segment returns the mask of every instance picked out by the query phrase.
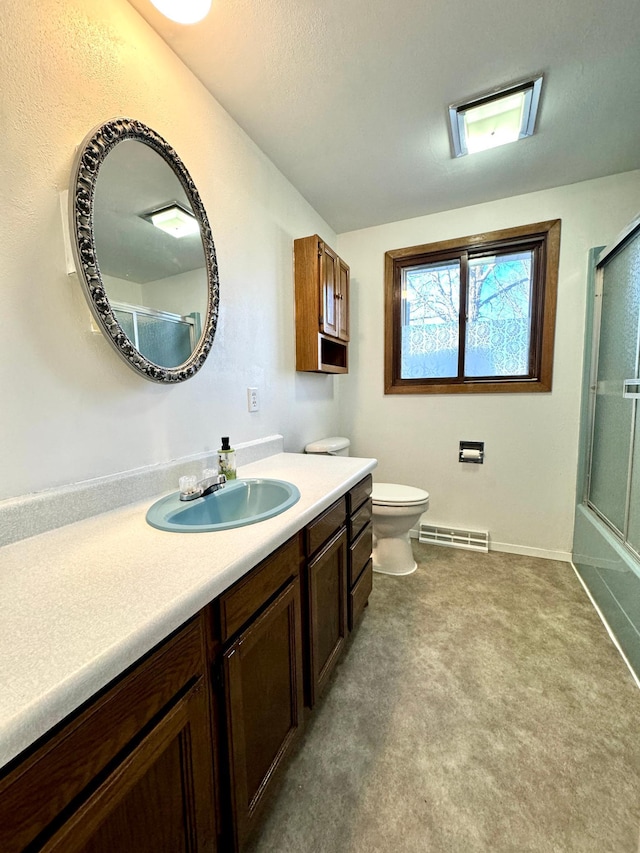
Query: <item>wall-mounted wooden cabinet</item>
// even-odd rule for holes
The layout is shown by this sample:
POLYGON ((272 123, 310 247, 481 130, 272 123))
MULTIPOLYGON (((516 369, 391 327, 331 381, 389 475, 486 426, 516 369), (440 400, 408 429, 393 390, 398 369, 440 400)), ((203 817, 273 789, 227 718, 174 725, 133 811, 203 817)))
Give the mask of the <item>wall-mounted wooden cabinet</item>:
POLYGON ((349 312, 349 294, 350 272, 348 265, 317 235, 294 240, 296 335, 296 370, 301 371, 332 373, 348 373, 349 312))

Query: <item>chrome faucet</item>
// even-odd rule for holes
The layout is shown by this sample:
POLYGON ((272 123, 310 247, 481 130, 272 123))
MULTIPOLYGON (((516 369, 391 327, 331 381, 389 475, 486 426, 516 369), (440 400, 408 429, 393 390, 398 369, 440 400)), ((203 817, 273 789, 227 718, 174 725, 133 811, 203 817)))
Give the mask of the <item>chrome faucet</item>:
POLYGON ((190 501, 205 496, 223 488, 226 483, 226 476, 211 469, 205 469, 202 479, 198 480, 196 476, 187 476, 179 478, 179 486, 180 492, 179 499, 182 501, 190 501))

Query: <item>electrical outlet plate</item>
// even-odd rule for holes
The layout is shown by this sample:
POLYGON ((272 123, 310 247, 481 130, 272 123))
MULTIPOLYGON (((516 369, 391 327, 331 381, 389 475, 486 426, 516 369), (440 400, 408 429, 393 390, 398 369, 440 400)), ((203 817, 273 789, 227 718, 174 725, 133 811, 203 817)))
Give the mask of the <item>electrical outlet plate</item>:
POLYGON ((258 387, 247 387, 248 411, 251 412, 257 412, 259 409, 258 387))

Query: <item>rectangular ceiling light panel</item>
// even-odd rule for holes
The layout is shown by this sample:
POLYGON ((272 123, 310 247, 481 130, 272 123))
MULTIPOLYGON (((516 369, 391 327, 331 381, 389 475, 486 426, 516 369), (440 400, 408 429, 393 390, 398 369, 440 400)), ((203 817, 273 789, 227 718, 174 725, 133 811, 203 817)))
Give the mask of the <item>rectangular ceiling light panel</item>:
POLYGON ((149 221, 157 228, 165 232, 178 239, 192 234, 199 233, 199 223, 192 213, 183 208, 180 204, 174 203, 158 210, 152 211, 142 217, 149 221))
POLYGON ((464 103, 450 106, 449 110, 454 156, 458 157, 506 144, 533 135, 542 82, 542 75, 537 78, 509 86, 496 92, 489 93, 464 103))

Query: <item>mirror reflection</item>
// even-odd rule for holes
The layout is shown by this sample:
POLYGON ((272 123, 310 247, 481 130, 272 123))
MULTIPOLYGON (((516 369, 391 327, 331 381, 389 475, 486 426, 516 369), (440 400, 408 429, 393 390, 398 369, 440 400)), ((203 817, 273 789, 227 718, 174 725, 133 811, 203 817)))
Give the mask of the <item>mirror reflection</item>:
POLYGON ((156 131, 135 119, 119 117, 98 126, 88 134, 77 153, 72 176, 69 209, 73 251, 79 278, 91 311, 109 343, 130 368, 148 380, 161 383, 174 383, 188 380, 200 370, 212 349, 219 313, 219 280, 215 248, 206 212, 194 182, 176 151, 156 131))
POLYGON ((93 220, 96 255, 105 292, 118 323, 138 351, 151 362, 166 368, 174 368, 184 364, 195 350, 203 334, 208 302, 208 280, 205 255, 198 221, 180 181, 169 165, 156 151, 137 139, 123 139, 111 150, 102 163, 95 183, 93 220))

